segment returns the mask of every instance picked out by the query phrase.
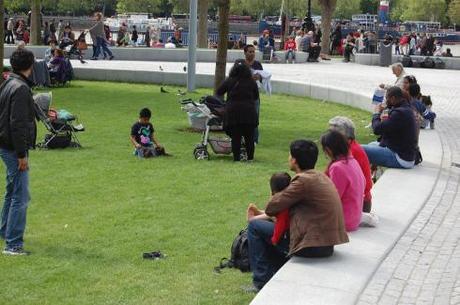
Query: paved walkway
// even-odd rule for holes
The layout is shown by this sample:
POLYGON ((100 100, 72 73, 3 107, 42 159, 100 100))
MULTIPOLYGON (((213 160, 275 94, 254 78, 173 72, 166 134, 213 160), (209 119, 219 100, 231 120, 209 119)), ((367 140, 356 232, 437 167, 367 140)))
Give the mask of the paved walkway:
MULTIPOLYGON (((431 196, 418 216, 379 268, 363 293, 358 304, 437 304, 460 304, 460 243, 460 197, 458 191, 460 176, 460 168, 453 166, 452 162, 460 164, 460 106, 458 102, 460 94, 460 71, 442 70, 408 69, 407 72, 416 76, 424 93, 432 96, 434 108, 438 115, 436 127, 442 139, 444 152, 441 173, 431 196)), ((349 88, 370 95, 379 83, 391 83, 395 80, 389 68, 348 64, 335 61, 316 64, 304 64, 288 65, 284 64, 264 65, 265 69, 270 70, 275 80, 293 80, 307 83, 349 88)), ((127 70, 150 71, 184 72, 185 63, 153 62, 91 61, 84 66, 104 69, 109 68, 127 70)), ((206 63, 197 63, 197 74, 214 74, 214 64, 206 63)), ((80 62, 74 62, 74 66, 81 66, 80 62)))

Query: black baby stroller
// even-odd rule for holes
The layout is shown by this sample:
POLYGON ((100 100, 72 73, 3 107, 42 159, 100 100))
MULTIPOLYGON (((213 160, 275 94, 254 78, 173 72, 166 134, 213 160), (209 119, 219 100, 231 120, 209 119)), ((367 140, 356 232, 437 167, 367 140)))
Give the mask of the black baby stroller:
POLYGON ((45 136, 43 142, 38 143, 36 147, 43 148, 47 148, 52 149, 56 148, 77 147, 81 147, 81 145, 76 134, 85 130, 82 124, 74 126, 73 123, 77 118, 64 110, 57 111, 50 108, 52 101, 52 93, 42 93, 34 95, 34 104, 36 117, 44 124, 48 132, 45 136))
MULTIPOLYGON (((210 133, 215 127, 222 127, 225 110, 225 104, 219 99, 213 96, 206 96, 201 98, 199 102, 197 103, 190 99, 184 100, 181 102, 183 106, 182 109, 187 112, 199 112, 203 114, 206 119, 204 122, 205 126, 203 130, 201 143, 197 144, 193 152, 195 159, 200 160, 209 160, 209 154, 207 148, 209 142, 211 148, 215 154, 227 155, 232 154, 231 139, 227 137, 223 137, 211 136, 210 133)), ((243 143, 240 160, 247 160, 247 154, 243 143)))

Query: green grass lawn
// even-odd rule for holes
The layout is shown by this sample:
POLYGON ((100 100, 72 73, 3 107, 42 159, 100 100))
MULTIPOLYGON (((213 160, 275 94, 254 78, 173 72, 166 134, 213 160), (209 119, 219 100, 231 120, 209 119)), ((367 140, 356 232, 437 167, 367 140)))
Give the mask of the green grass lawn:
MULTIPOLYGON (((350 116, 358 127, 358 139, 364 143, 372 139, 365 128, 370 118, 368 113, 338 105, 289 96, 262 96, 260 142, 256 149, 255 163, 233 163, 231 156, 211 156, 211 161, 195 161, 192 154, 194 145, 199 142, 200 134, 183 131, 188 125, 185 113, 181 111, 176 94, 160 94, 158 86, 114 83, 77 81, 67 88, 53 89, 54 107, 66 109, 78 115, 87 130, 79 136, 84 149, 48 150, 31 151, 31 195, 26 236, 26 248, 33 253, 28 257, 0 257, 0 304, 79 304, 220 304, 248 304, 254 295, 242 292, 240 287, 251 283, 250 275, 228 269, 219 274, 214 274, 213 269, 222 257, 228 256, 233 238, 245 225, 245 208, 250 201, 263 207, 269 195, 268 177, 274 172, 287 170, 288 149, 290 141, 300 138, 318 139, 328 126, 327 120, 336 115, 350 116), (129 137, 130 127, 136 121, 139 109, 146 106, 151 108, 158 139, 174 157, 140 160, 133 156, 129 137), (160 250, 167 255, 166 259, 158 261, 142 260, 142 252, 160 250)), ((322 153, 318 167, 322 170, 327 162, 322 153)), ((193 97, 209 94, 211 90, 199 90, 193 97)), ((4 178, 0 178, 0 193, 4 190, 4 178)), ((1 175, 4 175, 4 166, 1 162, 1 175)), ((167 87, 172 93, 177 88, 167 87)), ((40 138, 45 134, 41 127, 40 138)))

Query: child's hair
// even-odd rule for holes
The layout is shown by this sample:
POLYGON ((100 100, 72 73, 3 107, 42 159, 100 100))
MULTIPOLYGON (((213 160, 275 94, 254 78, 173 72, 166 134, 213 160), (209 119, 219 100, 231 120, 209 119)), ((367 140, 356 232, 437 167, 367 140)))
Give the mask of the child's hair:
POLYGON ((421 100, 424 105, 427 106, 432 106, 432 103, 431 96, 422 96, 421 100))
POLYGON ((335 130, 330 130, 321 136, 321 141, 322 147, 325 152, 328 147, 332 156, 332 160, 336 160, 341 157, 345 157, 348 156, 349 150, 349 146, 347 138, 340 132, 335 130))
POLYGON ((139 114, 140 119, 141 118, 146 118, 150 119, 151 117, 151 113, 150 109, 146 108, 142 108, 139 114))
POLYGON ((272 194, 278 193, 284 189, 290 184, 291 178, 289 174, 285 172, 283 173, 279 172, 281 173, 276 173, 271 176, 270 181, 270 185, 272 194))
POLYGON ((409 93, 412 98, 418 98, 420 95, 421 89, 420 91, 420 86, 416 83, 411 83, 409 87, 409 93))

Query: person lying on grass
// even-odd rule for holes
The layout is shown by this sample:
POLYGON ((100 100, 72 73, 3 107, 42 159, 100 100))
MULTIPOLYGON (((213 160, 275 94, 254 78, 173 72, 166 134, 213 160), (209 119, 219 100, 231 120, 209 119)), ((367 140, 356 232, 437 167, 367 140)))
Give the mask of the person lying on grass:
MULTIPOLYGON (((283 211, 276 215, 276 220, 273 234, 271 238, 272 244, 276 245, 284 234, 289 230, 289 209, 283 211)), ((291 180, 290 174, 286 173, 277 173, 272 175, 270 181, 271 195, 278 193, 285 189, 289 184, 291 180)), ((273 219, 266 215, 264 211, 257 208, 256 205, 251 203, 248 207, 247 213, 247 217, 248 221, 255 219, 268 220, 273 219)))
POLYGON ((162 155, 166 155, 165 150, 158 141, 154 133, 154 126, 150 123, 151 115, 151 111, 147 108, 142 108, 139 115, 139 120, 132 126, 131 131, 131 135, 130 139, 135 149, 134 154, 140 158, 147 158, 154 157, 162 155))

